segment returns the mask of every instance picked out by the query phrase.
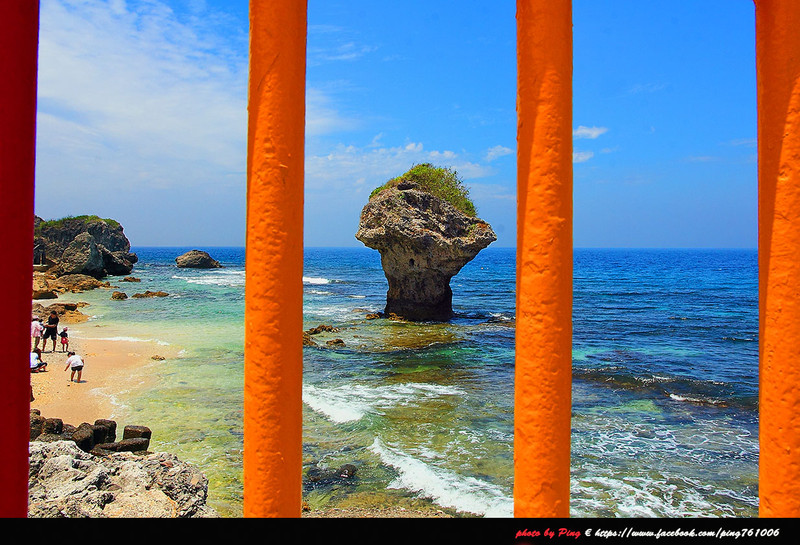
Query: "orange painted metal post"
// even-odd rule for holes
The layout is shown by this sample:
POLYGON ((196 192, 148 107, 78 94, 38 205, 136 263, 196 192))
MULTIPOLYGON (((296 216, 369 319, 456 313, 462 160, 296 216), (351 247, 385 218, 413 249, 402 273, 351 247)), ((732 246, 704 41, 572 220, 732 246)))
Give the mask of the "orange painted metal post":
POLYGON ((760 379, 760 456, 759 479, 760 515, 764 517, 800 517, 800 31, 800 3, 795 0, 756 0, 756 38, 758 94, 759 190, 760 379))
POLYGON ((249 78, 247 230, 245 328, 244 455, 244 515, 248 517, 299 517, 301 512, 302 432, 302 295, 305 83, 307 3, 299 0, 250 0, 250 74, 249 78))
POLYGON ((0 283, 4 288, 4 309, 0 317, 0 330, 5 340, 3 374, 0 383, 0 413, 3 419, 3 432, 0 436, 0 482, 2 486, 0 497, 0 517, 26 517, 28 500, 28 464, 30 373, 26 363, 30 351, 31 283, 33 268, 33 228, 37 67, 39 16, 38 2, 30 0, 7 0, 0 3, 0 118, 0 232, 3 250, 0 254, 0 283))
POLYGON ((572 333, 572 21, 571 0, 517 0, 518 112, 518 198, 516 359, 515 364, 514 514, 518 517, 569 517, 572 333))
POLYGON ((3 490, 0 496, 0 517, 26 517, 28 513, 28 454, 31 370, 25 365, 31 348, 29 326, 31 319, 31 280, 33 273, 33 193, 36 141, 36 79, 39 33, 39 3, 31 0, 9 0, 0 3, 0 102, 0 226, 3 250, 0 256, 0 283, 5 291, 3 312, 0 316, 4 355, 3 378, 0 382, 0 412, 3 416, 3 432, 0 436, 0 481, 3 490))

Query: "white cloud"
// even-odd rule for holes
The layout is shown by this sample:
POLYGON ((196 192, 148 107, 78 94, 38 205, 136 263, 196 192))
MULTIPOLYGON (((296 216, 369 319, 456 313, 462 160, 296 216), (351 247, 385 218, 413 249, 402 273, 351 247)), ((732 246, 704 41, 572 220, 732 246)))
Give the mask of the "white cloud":
POLYGON ((306 135, 310 137, 353 130, 359 126, 359 122, 355 119, 345 117, 337 110, 330 97, 320 90, 313 88, 306 89, 306 135))
POLYGON ((489 162, 493 161, 498 158, 509 155, 513 154, 514 150, 510 148, 501 145, 497 145, 487 150, 486 157, 486 161, 489 162))
POLYGON ((594 153, 590 151, 583 151, 579 152, 573 152, 573 163, 582 163, 587 161, 593 157, 594 153))
MULTIPOLYGON (((239 35, 237 22, 220 20, 210 13, 182 21, 163 1, 126 2, 43 0, 41 12, 37 162, 37 194, 50 194, 59 187, 69 187, 71 193, 82 196, 88 210, 107 192, 141 190, 147 188, 185 188, 188 195, 195 187, 245 187, 247 120, 247 27, 239 35), (209 26, 212 18, 221 26, 209 26)), ((357 120, 341 115, 328 95, 319 89, 307 88, 306 133, 311 137, 352 130, 360 125, 357 120)))
POLYGON ((608 131, 608 128, 602 127, 593 127, 579 126, 578 128, 573 130, 573 137, 577 139, 595 139, 608 131))
POLYGON ((377 187, 391 178, 402 174, 414 164, 429 162, 442 166, 454 169, 460 177, 466 180, 483 178, 493 174, 493 170, 487 166, 467 160, 452 151, 425 150, 421 142, 410 142, 404 145, 392 147, 377 147, 373 144, 363 147, 340 144, 328 153, 306 156, 306 187, 308 191, 359 191, 377 187))
POLYGON ((739 139, 735 139, 728 142, 728 145, 733 146, 756 147, 758 142, 756 138, 743 138, 739 139))
POLYGON ((37 183, 45 187, 63 183, 66 177, 72 190, 91 191, 98 183, 122 186, 138 185, 225 184, 241 179, 245 166, 247 54, 236 54, 238 37, 222 39, 200 23, 180 22, 171 9, 161 2, 121 2, 43 0, 41 9, 37 183))

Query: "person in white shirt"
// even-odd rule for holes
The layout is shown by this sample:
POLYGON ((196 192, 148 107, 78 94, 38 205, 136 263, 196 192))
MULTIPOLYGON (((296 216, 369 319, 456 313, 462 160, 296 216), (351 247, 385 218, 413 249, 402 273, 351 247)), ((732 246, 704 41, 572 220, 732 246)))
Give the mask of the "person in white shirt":
POLYGON ((47 364, 41 360, 41 351, 39 348, 35 348, 30 354, 30 369, 31 373, 34 373, 46 371, 47 364))
POLYGON ((70 382, 72 382, 77 371, 77 380, 76 382, 80 383, 81 381, 82 370, 84 366, 84 361, 82 357, 75 354, 75 352, 68 352, 68 357, 66 363, 65 372, 67 369, 71 369, 70 382))

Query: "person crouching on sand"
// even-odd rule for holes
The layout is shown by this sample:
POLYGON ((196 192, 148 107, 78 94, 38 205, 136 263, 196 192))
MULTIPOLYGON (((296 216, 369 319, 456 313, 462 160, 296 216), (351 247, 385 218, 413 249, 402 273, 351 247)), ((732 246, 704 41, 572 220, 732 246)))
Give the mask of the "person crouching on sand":
POLYGON ((41 351, 39 348, 35 348, 30 355, 30 369, 31 373, 34 373, 46 371, 47 363, 41 360, 41 351))
POLYGON ((63 352, 68 351, 69 347, 68 327, 64 327, 62 331, 58 334, 61 338, 62 353, 63 352))
POLYGON ((71 369, 70 382, 72 382, 77 371, 77 380, 76 382, 80 383, 81 381, 82 370, 84 366, 84 361, 82 357, 75 354, 75 352, 68 352, 68 357, 66 361, 66 366, 64 370, 71 369))

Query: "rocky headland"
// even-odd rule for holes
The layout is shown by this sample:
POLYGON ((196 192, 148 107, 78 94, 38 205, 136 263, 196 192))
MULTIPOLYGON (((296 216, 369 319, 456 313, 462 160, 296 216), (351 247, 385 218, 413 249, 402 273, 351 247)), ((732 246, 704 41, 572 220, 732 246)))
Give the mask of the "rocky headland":
POLYGON ((403 175, 375 190, 361 212, 360 223, 356 238, 367 246, 380 252, 382 266, 389 285, 385 310, 386 315, 393 314, 412 321, 447 321, 453 316, 450 280, 485 247, 497 239, 488 223, 476 217, 474 208, 464 187, 452 171, 425 164, 416 166, 403 175))
POLYGON ((116 276, 129 274, 138 259, 135 253, 130 252, 130 243, 124 233, 123 227, 116 220, 105 219, 90 215, 85 215, 46 221, 36 215, 34 219, 34 264, 49 265, 48 271, 58 276, 73 274, 84 274, 98 279, 111 275, 116 276))

